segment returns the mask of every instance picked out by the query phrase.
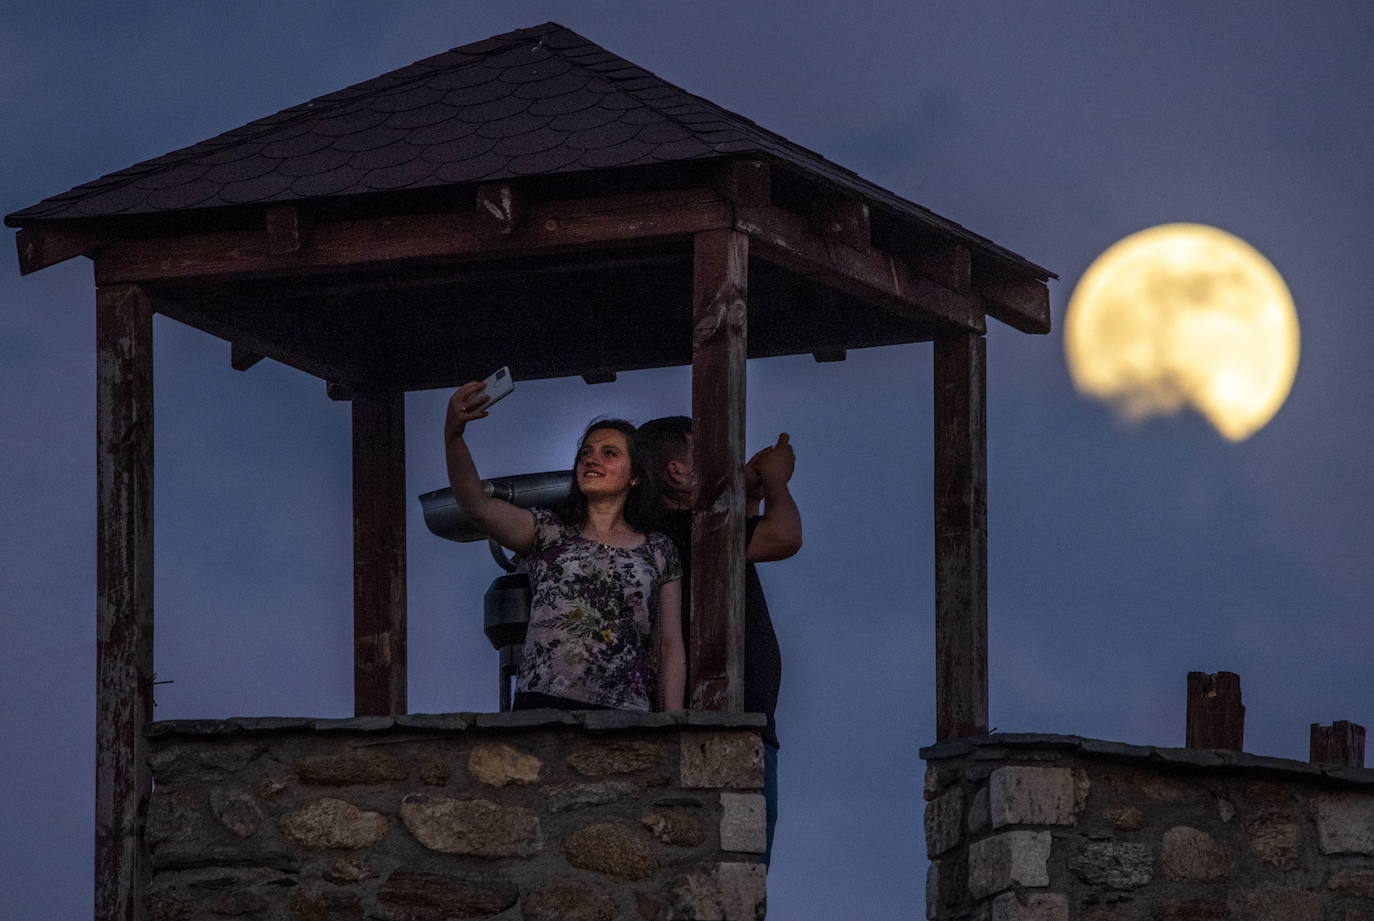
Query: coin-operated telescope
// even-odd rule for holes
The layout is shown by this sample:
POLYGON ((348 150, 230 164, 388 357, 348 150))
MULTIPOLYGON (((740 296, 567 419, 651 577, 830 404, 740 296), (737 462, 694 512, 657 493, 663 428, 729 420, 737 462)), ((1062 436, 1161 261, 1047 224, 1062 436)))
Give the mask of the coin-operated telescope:
MULTIPOLYGON (((499 675, 499 702, 502 713, 511 707, 511 680, 517 671, 531 611, 530 583, 522 560, 510 558, 498 543, 487 540, 493 559, 506 572, 495 579, 483 596, 484 632, 500 656, 499 675)), ((492 477, 481 482, 484 493, 522 508, 558 506, 567 499, 571 490, 572 470, 492 477)), ((419 496, 426 525, 436 536, 460 542, 472 542, 486 538, 461 511, 448 487, 419 496)))

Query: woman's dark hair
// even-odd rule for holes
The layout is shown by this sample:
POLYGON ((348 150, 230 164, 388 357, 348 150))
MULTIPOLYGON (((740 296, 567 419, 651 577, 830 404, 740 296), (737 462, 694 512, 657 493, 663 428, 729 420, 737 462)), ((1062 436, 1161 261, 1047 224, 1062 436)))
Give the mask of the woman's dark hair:
MULTIPOLYGON (((655 529, 658 521, 658 492, 655 485, 658 480, 648 470, 641 457, 636 426, 621 419, 602 419, 591 422, 578 442, 578 453, 594 431, 611 430, 621 432, 626 438, 631 466, 631 479, 639 481, 629 489, 624 510, 625 521, 633 528, 642 533, 655 529)), ((574 472, 568 499, 558 511, 563 521, 571 526, 580 526, 586 521, 587 501, 581 490, 574 472)))

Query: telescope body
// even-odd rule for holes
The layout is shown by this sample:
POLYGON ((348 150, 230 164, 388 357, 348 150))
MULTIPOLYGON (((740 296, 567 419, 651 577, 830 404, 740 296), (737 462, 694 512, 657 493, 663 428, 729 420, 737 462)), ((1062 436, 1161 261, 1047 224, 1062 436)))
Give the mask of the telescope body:
MULTIPOLYGON (((482 479, 481 484, 485 494, 511 503, 521 508, 557 506, 567 499, 571 490, 572 470, 562 470, 482 479)), ((439 537, 460 542, 469 542, 487 539, 462 512, 448 487, 419 496, 426 525, 431 532, 439 537)))

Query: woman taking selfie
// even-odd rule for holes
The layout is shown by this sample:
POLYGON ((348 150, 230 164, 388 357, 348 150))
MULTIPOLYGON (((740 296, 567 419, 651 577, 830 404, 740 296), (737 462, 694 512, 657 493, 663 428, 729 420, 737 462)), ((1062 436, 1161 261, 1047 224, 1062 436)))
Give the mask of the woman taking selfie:
POLYGON ((451 489, 461 511, 487 536, 527 559, 531 586, 531 614, 518 674, 514 708, 675 710, 683 708, 685 658, 680 621, 681 569, 675 549, 667 536, 647 530, 655 510, 654 497, 635 453, 634 426, 620 420, 595 421, 584 434, 578 449, 569 501, 558 513, 542 508, 525 509, 486 495, 463 435, 468 422, 485 416, 485 384, 473 381, 460 387, 449 400, 445 426, 445 447, 451 489))

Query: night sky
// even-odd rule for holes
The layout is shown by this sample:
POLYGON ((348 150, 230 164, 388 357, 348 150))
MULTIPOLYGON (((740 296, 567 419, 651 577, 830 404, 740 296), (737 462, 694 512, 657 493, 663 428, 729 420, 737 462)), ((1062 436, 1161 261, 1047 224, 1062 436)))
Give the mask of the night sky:
MULTIPOLYGON (((1309 722, 1347 719, 1374 727, 1374 676, 1369 629, 1374 492, 1369 483, 1374 332, 1374 7, 1358 2, 1074 3, 379 3, 8 4, 0 29, 0 212, 10 213, 72 186, 452 47, 549 19, 1053 270, 1054 334, 1037 338, 989 324, 990 721, 1000 730, 1063 732, 1140 744, 1182 745, 1186 672, 1232 670, 1243 677, 1249 752, 1305 759, 1309 722), (1287 279, 1301 319, 1302 359, 1288 404, 1251 440, 1229 444, 1192 413, 1132 425, 1073 391, 1061 348, 1063 310, 1076 280, 1098 253, 1128 233, 1173 220, 1217 225, 1257 246, 1287 279)), ((770 917, 793 921, 918 917, 924 873, 918 748, 934 740, 930 346, 852 351, 845 363, 815 364, 809 356, 753 361, 748 372, 750 452, 788 430, 799 459, 793 486, 807 526, 803 553, 761 570, 783 649, 781 817, 770 885, 770 917)), ((158 718, 351 715, 351 592, 349 404, 329 401, 322 382, 269 361, 235 373, 226 343, 159 317, 156 331, 156 653, 158 718)), ((12 249, 0 272, 0 633, 7 664, 1 673, 0 906, 13 919, 81 918, 90 912, 94 755, 94 289, 88 260, 76 259, 21 280, 12 249)), ((484 547, 436 540, 409 507, 410 708, 417 713, 496 709, 496 656, 481 633, 481 594, 497 572, 484 547)), ((584 423, 605 413, 637 420, 690 411, 688 370, 670 368, 590 387, 578 379, 524 383, 469 434, 480 471, 488 475, 566 467, 584 423)), ((445 391, 407 397, 409 494, 445 486, 440 436, 445 391)))

